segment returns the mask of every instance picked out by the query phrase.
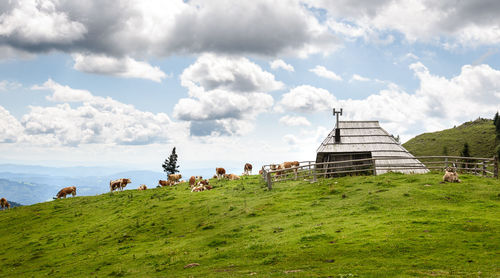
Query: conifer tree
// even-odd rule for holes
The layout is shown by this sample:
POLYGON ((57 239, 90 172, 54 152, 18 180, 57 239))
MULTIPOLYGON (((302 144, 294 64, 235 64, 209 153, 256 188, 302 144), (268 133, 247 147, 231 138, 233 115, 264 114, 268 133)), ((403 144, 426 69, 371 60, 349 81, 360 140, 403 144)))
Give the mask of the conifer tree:
POLYGON ((497 126, 499 119, 499 114, 497 111, 493 119, 493 123, 496 127, 497 126))
POLYGON ((174 174, 178 172, 179 165, 177 165, 177 159, 178 157, 176 153, 176 148, 174 147, 171 154, 170 155, 165 161, 162 165, 163 168, 167 175, 174 174))

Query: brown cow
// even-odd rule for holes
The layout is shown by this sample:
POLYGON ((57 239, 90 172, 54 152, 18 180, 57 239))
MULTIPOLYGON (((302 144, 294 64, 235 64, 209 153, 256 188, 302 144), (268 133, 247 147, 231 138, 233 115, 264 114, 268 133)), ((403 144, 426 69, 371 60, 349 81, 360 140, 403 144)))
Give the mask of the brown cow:
POLYGON ((263 170, 261 170, 263 169, 259 170, 259 175, 262 175, 263 174, 263 170))
POLYGON ((244 175, 248 175, 251 174, 253 166, 252 168, 252 165, 250 163, 246 163, 244 166, 244 175))
POLYGON ((196 182, 196 180, 195 176, 191 176, 189 180, 189 184, 192 188, 195 184, 196 182))
POLYGON ((217 177, 219 180, 224 177, 225 173, 226 175, 226 170, 223 168, 216 168, 216 173, 217 177))
POLYGON ((443 183, 446 182, 454 182, 459 183, 462 181, 458 178, 458 174, 456 173, 456 169, 452 167, 448 167, 445 169, 445 173, 443 177, 443 183))
POLYGON ((6 199, 5 198, 1 198, 0 201, 0 205, 2 209, 6 209, 4 208, 10 209, 10 205, 6 199))
POLYGON ((126 187, 128 183, 131 183, 131 180, 127 178, 121 178, 123 179, 119 179, 112 181, 110 181, 110 191, 113 192, 114 190, 118 190, 123 191, 123 187, 124 189, 126 187))
POLYGON ((143 190, 147 190, 147 186, 145 184, 141 184, 137 190, 142 191, 143 190))
POLYGON ((175 182, 179 182, 179 181, 182 177, 182 175, 180 174, 169 174, 168 176, 168 180, 171 181, 173 181, 175 184, 175 182))
POLYGON ((225 178, 229 179, 230 180, 237 180, 241 178, 237 175, 235 174, 228 174, 224 176, 226 177, 225 178))
POLYGON ((71 187, 66 187, 60 190, 57 194, 56 198, 58 199, 62 198, 66 198, 66 195, 71 194, 72 194, 73 197, 76 196, 76 187, 74 186, 69 186, 71 187))
POLYGON ((173 186, 174 184, 174 182, 173 181, 159 180, 158 186, 159 185, 163 186, 161 187, 168 186, 173 186))

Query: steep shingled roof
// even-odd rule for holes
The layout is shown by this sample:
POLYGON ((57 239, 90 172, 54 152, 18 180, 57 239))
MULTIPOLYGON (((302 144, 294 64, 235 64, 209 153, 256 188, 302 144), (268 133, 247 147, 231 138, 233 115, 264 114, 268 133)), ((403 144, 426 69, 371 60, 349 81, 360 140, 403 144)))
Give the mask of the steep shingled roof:
POLYGON ((319 147, 316 153, 346 153, 371 152, 372 157, 375 158, 376 174, 382 174, 391 171, 395 172, 412 173, 425 173, 429 170, 400 144, 386 131, 380 126, 378 121, 338 121, 338 127, 340 130, 340 142, 335 144, 335 129, 333 129, 319 147), (406 169, 394 166, 399 164, 414 165, 415 169, 406 169), (394 157, 394 159, 389 158, 394 157))

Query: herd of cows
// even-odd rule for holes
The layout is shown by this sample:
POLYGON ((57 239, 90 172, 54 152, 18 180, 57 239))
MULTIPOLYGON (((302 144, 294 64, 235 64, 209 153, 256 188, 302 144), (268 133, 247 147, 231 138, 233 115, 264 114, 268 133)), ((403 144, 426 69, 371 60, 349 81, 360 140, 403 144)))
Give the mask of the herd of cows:
MULTIPOLYGON (((172 186, 185 183, 190 185, 191 192, 198 192, 213 189, 213 187, 209 184, 209 180, 205 179, 201 176, 191 176, 188 182, 181 180, 182 176, 181 174, 169 174, 167 180, 159 180, 157 187, 172 186)), ((301 164, 297 161, 290 162, 285 162, 281 164, 270 164, 270 170, 284 170, 276 172, 278 176, 288 169, 295 169, 301 164)), ((456 167, 446 167, 442 182, 442 183, 447 182, 457 183, 461 182, 456 171, 456 167)), ((127 185, 132 182, 130 179, 126 178, 119 179, 110 181, 110 191, 112 192, 116 190, 122 191, 127 185)), ((223 168, 216 168, 215 170, 216 174, 212 177, 219 179, 236 180, 240 179, 240 176, 233 174, 226 174, 226 170, 223 168)), ((70 186, 61 189, 53 199, 57 199, 64 198, 68 195, 76 196, 76 186, 70 186)), ((249 162, 244 165, 244 171, 243 175, 251 175, 252 170, 252 166, 249 162)), ((10 203, 4 198, 0 198, 0 205, 1 209, 10 208, 10 203)), ((147 186, 145 184, 141 184, 136 190, 147 190, 147 186)), ((262 175, 262 170, 260 170, 258 174, 262 175)))

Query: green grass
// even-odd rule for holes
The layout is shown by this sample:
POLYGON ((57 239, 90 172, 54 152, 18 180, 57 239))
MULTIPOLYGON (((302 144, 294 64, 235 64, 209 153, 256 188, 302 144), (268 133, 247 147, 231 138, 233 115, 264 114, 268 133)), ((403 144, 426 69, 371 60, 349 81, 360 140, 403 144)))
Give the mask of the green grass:
POLYGON ((454 128, 431 133, 426 133, 419 135, 402 145, 415 156, 438 155, 445 155, 444 148, 446 146, 448 150, 448 155, 453 156, 459 156, 463 148, 465 141, 469 144, 471 156, 476 157, 484 157, 489 158, 494 156, 495 152, 495 146, 499 143, 495 141, 495 127, 492 120, 486 119, 479 119, 474 121, 468 122, 454 128))
POLYGON ((276 183, 273 191, 268 191, 259 176, 253 176, 237 181, 211 182, 217 187, 210 191, 192 193, 185 187, 164 188, 141 191, 132 190, 89 197, 78 197, 27 206, 0 212, 0 274, 4 277, 237 277, 430 277, 500 277, 500 184, 498 180, 465 175, 461 175, 462 184, 439 184, 442 174, 430 174, 422 175, 389 174, 373 177, 350 177, 322 180, 313 184, 303 181, 276 183), (199 266, 183 268, 197 262, 199 266))

